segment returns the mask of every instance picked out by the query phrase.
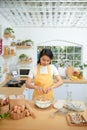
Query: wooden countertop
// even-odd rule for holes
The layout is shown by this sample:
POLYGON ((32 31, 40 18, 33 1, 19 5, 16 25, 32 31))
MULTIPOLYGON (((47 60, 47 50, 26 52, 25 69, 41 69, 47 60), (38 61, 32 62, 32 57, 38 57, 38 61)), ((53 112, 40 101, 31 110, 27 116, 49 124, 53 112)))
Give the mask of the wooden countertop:
MULTIPOLYGON (((36 116, 36 118, 35 119, 31 117, 26 117, 22 119, 19 120, 5 119, 0 120, 0 129, 3 130, 87 130, 87 127, 70 126, 67 123, 66 119, 65 114, 57 113, 53 119, 50 115, 51 114, 55 111, 56 111, 54 107, 53 109, 53 106, 48 107, 50 108, 42 109, 38 108, 32 103, 34 102, 28 101, 31 106, 33 109, 36 116)), ((87 110, 86 108, 85 112, 83 112, 87 117, 87 110)))
MULTIPOLYGON (((67 79, 63 79, 64 83, 68 83, 75 84, 73 83, 78 84, 87 84, 87 79, 79 79, 75 80, 67 79)), ((1 82, 0 86, 2 86, 8 81, 11 79, 11 76, 9 75, 8 74, 6 79, 2 84, 1 82)), ((20 78, 21 80, 25 79, 26 81, 26 78, 20 78)), ((55 82, 56 82, 56 81, 55 80, 55 82)))
MULTIPOLYGON (((18 88, 20 87, 2 87, 5 83, 11 79, 11 77, 9 74, 4 82, 0 84, 0 93, 3 94, 7 95, 8 96, 12 94, 17 94, 18 95, 22 94, 25 88, 25 83, 22 87, 18 88)), ((73 80, 73 81, 69 79, 64 79, 64 81, 63 79, 64 83, 68 84, 66 83, 71 84, 87 84, 87 80, 83 79, 79 80, 73 80)), ((26 81, 26 78, 21 78, 22 80, 25 79, 26 81)))
POLYGON ((7 76, 6 80, 2 83, 0 85, 0 94, 3 94, 7 96, 11 95, 15 95, 13 94, 17 95, 21 95, 23 92, 25 88, 25 84, 23 85, 21 86, 23 87, 1 87, 5 84, 10 80, 11 80, 11 76, 7 76))
POLYGON ((23 87, 0 87, 0 94, 3 94, 7 96, 11 95, 15 95, 13 94, 17 95, 21 95, 23 92, 25 88, 25 85, 21 86, 23 87))
POLYGON ((66 79, 62 80, 65 82, 64 83, 77 84, 87 84, 87 79, 79 79, 75 80, 66 79))

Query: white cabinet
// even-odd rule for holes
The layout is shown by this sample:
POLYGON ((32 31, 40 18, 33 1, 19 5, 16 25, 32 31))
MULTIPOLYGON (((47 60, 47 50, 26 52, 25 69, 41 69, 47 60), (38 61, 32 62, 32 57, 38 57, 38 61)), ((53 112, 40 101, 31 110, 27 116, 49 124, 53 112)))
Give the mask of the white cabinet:
MULTIPOLYGON (((71 94, 72 98, 72 100, 76 100, 83 101, 86 105, 87 103, 87 84, 64 84, 58 88, 54 89, 54 99, 57 100, 61 100, 59 99, 66 100, 67 96, 67 92, 72 92, 72 96, 71 94)), ((32 98, 33 90, 31 89, 26 88, 23 93, 25 96, 25 98, 31 100, 32 98)))
MULTIPOLYGON (((33 89, 25 88, 23 92, 23 94, 25 97, 25 99, 30 100, 32 100, 32 95, 34 90, 33 89)), ((33 82, 32 85, 34 84, 33 82)))
POLYGON ((87 101, 87 84, 64 84, 58 88, 54 89, 55 97, 56 100, 60 99, 64 99, 64 101, 67 97, 67 92, 71 92, 72 94, 72 100, 76 100, 85 101, 83 102, 87 103, 86 99, 87 101))
POLYGON ((65 85, 60 86, 59 88, 55 88, 54 91, 54 98, 55 100, 62 99, 66 99, 66 89, 65 85))
POLYGON ((23 94, 25 97, 25 99, 30 100, 32 100, 32 95, 34 90, 32 89, 25 88, 23 92, 23 94))

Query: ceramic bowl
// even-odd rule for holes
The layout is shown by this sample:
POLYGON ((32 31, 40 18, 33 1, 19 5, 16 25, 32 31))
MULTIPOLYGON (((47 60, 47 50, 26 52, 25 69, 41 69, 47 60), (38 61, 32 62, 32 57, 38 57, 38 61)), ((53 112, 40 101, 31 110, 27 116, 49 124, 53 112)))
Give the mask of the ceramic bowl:
POLYGON ((40 108, 46 108, 50 107, 53 103, 53 100, 55 99, 49 99, 51 98, 44 96, 46 95, 42 95, 35 97, 34 100, 35 105, 40 108))
POLYGON ((36 100, 38 99, 34 100, 35 105, 40 108, 49 108, 47 107, 51 106, 52 102, 51 100, 41 101, 43 100, 36 100))

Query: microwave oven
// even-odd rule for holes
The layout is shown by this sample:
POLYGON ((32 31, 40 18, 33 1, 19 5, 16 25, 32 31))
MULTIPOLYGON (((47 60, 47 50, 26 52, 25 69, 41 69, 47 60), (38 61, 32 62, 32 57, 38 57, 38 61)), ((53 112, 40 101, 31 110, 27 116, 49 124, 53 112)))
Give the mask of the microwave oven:
POLYGON ((30 68, 27 67, 23 68, 25 67, 21 67, 19 68, 18 69, 18 75, 21 77, 28 77, 29 71, 30 73, 30 68))

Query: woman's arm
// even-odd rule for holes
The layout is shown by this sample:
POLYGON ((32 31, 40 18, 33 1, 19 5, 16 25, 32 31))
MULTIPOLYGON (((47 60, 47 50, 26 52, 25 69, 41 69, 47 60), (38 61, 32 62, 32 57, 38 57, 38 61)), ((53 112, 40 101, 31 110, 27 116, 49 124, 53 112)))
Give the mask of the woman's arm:
POLYGON ((63 83, 63 81, 61 77, 62 76, 57 75, 55 76, 56 80, 53 86, 51 86, 46 89, 45 88, 45 93, 47 93, 51 90, 55 88, 56 88, 60 87, 63 83))
POLYGON ((34 85, 33 83, 32 85, 32 78, 28 77, 26 81, 26 87, 30 89, 34 89, 41 92, 42 93, 44 93, 44 91, 42 87, 34 85))
POLYGON ((62 85, 63 83, 63 81, 60 75, 56 75, 55 78, 56 80, 54 84, 51 88, 56 88, 62 85))
POLYGON ((32 85, 32 78, 28 77, 26 81, 26 87, 30 89, 35 89, 35 87, 36 86, 32 85))

